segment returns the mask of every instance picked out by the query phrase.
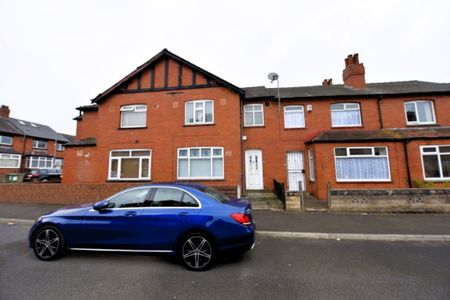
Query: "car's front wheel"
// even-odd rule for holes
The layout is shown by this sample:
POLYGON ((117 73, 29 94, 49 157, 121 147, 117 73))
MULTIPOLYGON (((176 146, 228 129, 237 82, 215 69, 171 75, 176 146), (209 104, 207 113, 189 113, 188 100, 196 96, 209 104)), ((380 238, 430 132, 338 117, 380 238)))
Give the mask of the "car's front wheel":
POLYGON ((62 233, 54 226, 44 226, 35 234, 33 242, 33 249, 36 256, 40 259, 46 261, 54 260, 60 257, 64 252, 64 242, 62 233))
POLYGON ((185 237, 182 242, 181 247, 179 254, 183 264, 187 269, 195 271, 203 271, 209 269, 212 265, 214 261, 215 257, 215 251, 213 243, 211 239, 206 235, 202 233, 192 233, 185 237))

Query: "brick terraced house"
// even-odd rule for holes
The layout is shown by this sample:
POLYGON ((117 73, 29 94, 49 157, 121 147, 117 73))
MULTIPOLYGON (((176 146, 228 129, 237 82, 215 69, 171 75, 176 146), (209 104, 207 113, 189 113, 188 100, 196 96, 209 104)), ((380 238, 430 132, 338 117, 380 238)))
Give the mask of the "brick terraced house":
POLYGON ((345 58, 344 85, 334 85, 330 79, 317 86, 280 88, 280 103, 278 103, 277 89, 261 87, 240 88, 216 76, 165 49, 94 99, 90 105, 78 107, 76 142, 67 144, 65 157, 66 171, 63 181, 67 183, 93 183, 135 181, 141 182, 182 181, 196 181, 215 186, 233 186, 248 190, 273 190, 273 179, 286 183, 288 191, 297 192, 301 183, 303 189, 321 199, 327 199, 327 182, 334 188, 406 188, 423 181, 432 181, 438 186, 450 180, 450 84, 415 81, 372 83, 365 83, 365 70, 356 53, 345 58))
POLYGON ((21 173, 28 169, 42 169, 53 168, 62 169, 63 163, 64 145, 74 137, 58 133, 48 126, 28 121, 18 119, 10 117, 10 110, 8 106, 2 105, 0 108, 0 177, 4 179, 5 174, 14 173, 21 173))

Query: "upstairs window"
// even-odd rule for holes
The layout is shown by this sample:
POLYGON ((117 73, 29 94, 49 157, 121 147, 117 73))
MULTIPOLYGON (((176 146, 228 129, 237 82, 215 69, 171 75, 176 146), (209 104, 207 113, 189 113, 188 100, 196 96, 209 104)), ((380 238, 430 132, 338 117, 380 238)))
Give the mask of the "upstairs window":
POLYGON ((362 125, 361 119, 360 106, 358 103, 337 103, 331 105, 331 111, 332 127, 353 127, 362 125))
POLYGON ((264 124, 264 118, 263 105, 261 104, 249 104, 244 106, 244 126, 248 127, 257 126, 263 126, 264 124))
POLYGON ((33 140, 32 148, 37 149, 47 149, 48 145, 46 141, 38 140, 33 140))
POLYGON ((4 136, 0 135, 0 144, 3 145, 12 145, 13 141, 13 138, 9 136, 4 136))
POLYGON ((146 127, 146 123, 147 107, 146 105, 129 105, 125 106, 122 106, 120 110, 121 112, 121 128, 139 128, 146 127))
POLYGON ((412 101, 410 102, 405 102, 405 111, 406 115, 407 125, 436 124, 434 109, 432 101, 412 101))
POLYGON ((390 181, 390 173, 387 147, 351 147, 347 148, 335 148, 336 178, 338 182, 353 181, 369 182, 376 181, 390 181))
POLYGON ((421 152, 424 177, 427 180, 450 180, 450 145, 445 145, 443 146, 421 146, 421 152))
POLYGON ((305 128, 304 107, 301 105, 294 105, 292 106, 285 106, 284 109, 284 118, 285 128, 305 128))
POLYGON ((64 145, 61 143, 57 143, 56 148, 57 151, 64 151, 65 149, 64 145))
POLYGON ((214 100, 197 100, 193 101, 186 102, 185 107, 185 125, 208 124, 214 124, 214 110, 213 106, 214 100))

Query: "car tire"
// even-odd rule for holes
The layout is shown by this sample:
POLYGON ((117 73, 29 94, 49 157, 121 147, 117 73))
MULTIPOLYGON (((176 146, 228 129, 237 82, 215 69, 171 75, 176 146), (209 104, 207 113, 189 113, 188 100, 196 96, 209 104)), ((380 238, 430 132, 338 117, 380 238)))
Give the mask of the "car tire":
POLYGON ((185 268, 194 271, 204 271, 209 269, 213 265, 216 255, 216 250, 213 242, 211 238, 207 235, 203 233, 191 233, 186 236, 182 239, 178 253, 181 261, 185 268))
POLYGON ((49 261, 54 260, 60 257, 64 254, 65 250, 65 245, 63 236, 60 230, 54 226, 48 225, 39 229, 34 236, 32 245, 34 252, 38 259, 45 261, 49 261))

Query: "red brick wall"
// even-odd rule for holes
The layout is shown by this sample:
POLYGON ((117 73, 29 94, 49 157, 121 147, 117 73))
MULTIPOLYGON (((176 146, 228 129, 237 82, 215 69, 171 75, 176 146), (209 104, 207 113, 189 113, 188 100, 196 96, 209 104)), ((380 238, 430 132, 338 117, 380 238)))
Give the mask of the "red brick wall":
MULTIPOLYGON (((142 184, 140 183, 113 183, 91 184, 69 184, 47 183, 24 183, 22 184, 0 184, 0 202, 29 203, 44 203, 71 204, 92 203, 106 198, 126 188, 142 184)), ((218 187, 223 192, 231 196, 236 196, 236 190, 230 188, 218 187)))
POLYGON ((97 132, 96 130, 97 128, 96 124, 97 120, 97 111, 88 111, 83 113, 83 115, 82 119, 77 121, 76 135, 76 139, 79 140, 91 137, 95 137, 97 132))

